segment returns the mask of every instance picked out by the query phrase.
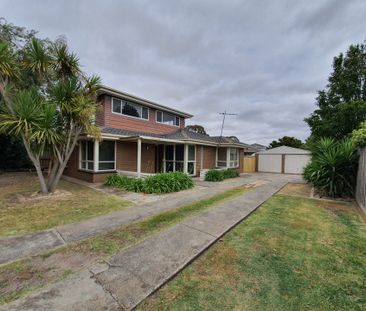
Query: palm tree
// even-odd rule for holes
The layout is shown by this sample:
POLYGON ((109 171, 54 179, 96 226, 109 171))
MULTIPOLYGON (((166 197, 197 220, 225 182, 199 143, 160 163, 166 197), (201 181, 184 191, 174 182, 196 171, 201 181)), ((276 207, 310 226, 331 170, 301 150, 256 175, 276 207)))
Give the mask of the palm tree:
POLYGON ((55 190, 64 170, 81 134, 89 134, 98 138, 100 134, 93 121, 97 107, 97 92, 100 87, 100 78, 96 76, 87 77, 81 72, 78 57, 73 53, 69 52, 67 45, 61 41, 49 44, 34 38, 20 50, 13 50, 7 42, 0 42, 0 98, 3 104, 0 113, 0 132, 21 137, 27 153, 35 168, 39 179, 42 193, 46 194, 55 190), (47 181, 42 172, 40 161, 45 152, 50 155, 51 163, 47 181))

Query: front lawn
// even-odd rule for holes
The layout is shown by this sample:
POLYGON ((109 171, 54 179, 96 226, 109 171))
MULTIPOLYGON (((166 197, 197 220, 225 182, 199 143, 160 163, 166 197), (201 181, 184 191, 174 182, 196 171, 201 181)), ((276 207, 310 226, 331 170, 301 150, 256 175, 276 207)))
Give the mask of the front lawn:
POLYGON ((356 207, 350 203, 330 202, 278 194, 270 199, 245 221, 236 227, 198 259, 139 306, 139 310, 356 310, 366 310, 366 226, 356 207))
POLYGON ((37 177, 33 174, 27 173, 8 173, 0 175, 0 236, 18 235, 48 229, 57 226, 105 214, 131 206, 131 203, 114 196, 108 195, 90 188, 62 180, 59 185, 59 189, 67 191, 72 194, 55 198, 37 201, 32 201, 20 202, 15 194, 37 191, 39 188, 37 177))

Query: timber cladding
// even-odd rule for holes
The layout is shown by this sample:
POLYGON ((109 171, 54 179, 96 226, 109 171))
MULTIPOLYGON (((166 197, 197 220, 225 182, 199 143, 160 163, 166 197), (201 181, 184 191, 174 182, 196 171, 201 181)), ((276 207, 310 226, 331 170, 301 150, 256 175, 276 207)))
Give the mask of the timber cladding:
POLYGON ((166 134, 171 133, 177 131, 177 129, 185 127, 185 119, 180 116, 180 126, 178 127, 176 126, 158 123, 156 121, 156 109, 152 108, 149 108, 149 119, 147 120, 126 116, 120 114, 112 113, 111 104, 112 96, 104 95, 100 97, 102 109, 98 109, 96 120, 96 124, 102 127, 106 127, 129 130, 132 131, 143 132, 157 134, 166 134))

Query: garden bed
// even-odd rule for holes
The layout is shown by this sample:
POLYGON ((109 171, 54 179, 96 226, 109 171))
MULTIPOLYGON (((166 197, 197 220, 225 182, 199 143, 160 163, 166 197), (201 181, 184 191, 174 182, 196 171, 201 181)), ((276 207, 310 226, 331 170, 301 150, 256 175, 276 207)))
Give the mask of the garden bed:
POLYGON ((119 175, 108 176, 105 181, 105 185, 114 187, 129 191, 137 192, 150 193, 167 193, 176 192, 192 188, 194 185, 192 178, 186 174, 179 172, 162 173, 146 177, 147 178, 136 178, 119 175))

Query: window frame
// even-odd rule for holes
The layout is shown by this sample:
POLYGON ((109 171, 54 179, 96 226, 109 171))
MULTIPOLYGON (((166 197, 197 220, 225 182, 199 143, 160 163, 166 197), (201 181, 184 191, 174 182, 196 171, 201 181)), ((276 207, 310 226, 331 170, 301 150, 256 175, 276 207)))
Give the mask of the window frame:
MULTIPOLYGON (((181 170, 176 170, 176 163, 182 164, 183 168, 182 172, 184 172, 184 144, 164 144, 164 149, 163 154, 164 152, 163 161, 163 172, 167 172, 167 163, 171 163, 172 165, 172 172, 176 172, 181 170), (177 160, 176 157, 176 146, 178 145, 182 145, 183 147, 183 160, 177 160), (173 158, 171 159, 167 159, 166 156, 166 152, 167 146, 172 146, 173 148, 173 158)), ((195 176, 197 173, 197 146, 194 144, 188 144, 187 147, 188 145, 187 149, 190 146, 194 147, 194 151, 195 159, 193 160, 189 160, 189 156, 188 155, 187 162, 187 175, 191 176, 195 176), (193 174, 189 174, 188 169, 188 163, 193 163, 193 167, 194 169, 193 174)))
MULTIPOLYGON (((102 143, 98 142, 98 157, 97 170, 94 170, 95 156, 94 151, 95 151, 94 147, 95 141, 93 140, 80 140, 79 143, 79 170, 82 171, 97 173, 102 172, 112 172, 116 171, 117 163, 117 141, 115 140, 103 140, 106 141, 113 141, 114 143, 114 161, 102 161, 99 160, 100 148, 101 144, 102 143), (89 143, 92 143, 93 160, 82 160, 82 149, 84 145, 89 143), (102 163, 113 163, 111 162, 115 163, 113 169, 99 169, 99 164, 102 163), (89 163, 92 163, 92 169, 89 169, 88 166, 89 163), (87 163, 86 164, 85 168, 81 167, 83 162, 87 163)), ((86 159, 87 159, 88 156, 86 151, 85 156, 86 154, 86 159)), ((87 152, 87 147, 86 150, 87 152)))
POLYGON ((157 123, 167 125, 169 126, 180 127, 181 123, 181 119, 180 116, 177 115, 169 112, 160 110, 156 110, 155 117, 156 124, 157 123), (164 122, 164 115, 165 113, 170 115, 174 117, 174 124, 168 124, 164 122), (158 121, 158 113, 162 113, 162 121, 158 121), (178 120, 178 125, 175 124, 175 121, 178 120))
POLYGON ((114 114, 131 118, 138 119, 136 120, 149 121, 150 119, 150 108, 146 106, 136 103, 115 97, 111 97, 111 113, 114 114), (123 109, 123 103, 131 104, 135 106, 139 106, 141 109, 140 113, 141 117, 138 117, 125 114, 122 113, 123 109), (121 112, 114 112, 113 109, 113 99, 118 100, 121 102, 120 107, 121 112), (147 109, 147 119, 142 117, 142 109, 145 108, 147 109))
POLYGON ((239 166, 239 149, 237 148, 229 148, 229 153, 228 151, 229 159, 227 159, 227 160, 229 164, 228 168, 238 168, 239 166), (235 150, 235 154, 236 158, 235 160, 231 160, 231 153, 232 155, 231 151, 234 150, 235 150), (235 165, 232 165, 233 164, 235 165))
POLYGON ((94 142, 90 140, 82 140, 80 141, 79 152, 79 168, 80 170, 89 171, 93 171, 94 169, 94 142), (92 142, 92 146, 93 160, 88 160, 88 144, 92 142), (83 153, 83 149, 85 146, 84 152, 85 156, 85 160, 83 159, 82 158, 83 153), (89 169, 89 164, 91 163, 92 165, 92 169, 89 169), (85 168, 83 168, 83 163, 85 163, 85 168))
POLYGON ((227 166, 227 148, 223 147, 217 147, 216 165, 216 167, 221 168, 226 168, 227 166), (225 156, 225 160, 219 160, 219 149, 223 149, 224 151, 225 156), (225 165, 219 165, 219 163, 223 164, 225 165))
POLYGON ((114 142, 114 160, 112 161, 101 161, 100 158, 100 150, 101 144, 103 141, 99 143, 98 149, 98 172, 113 171, 117 170, 116 169, 116 153, 117 145, 116 147, 117 142, 112 140, 103 140, 105 141, 109 141, 114 142), (103 163, 112 163, 114 164, 112 169, 100 169, 100 164, 103 163))

